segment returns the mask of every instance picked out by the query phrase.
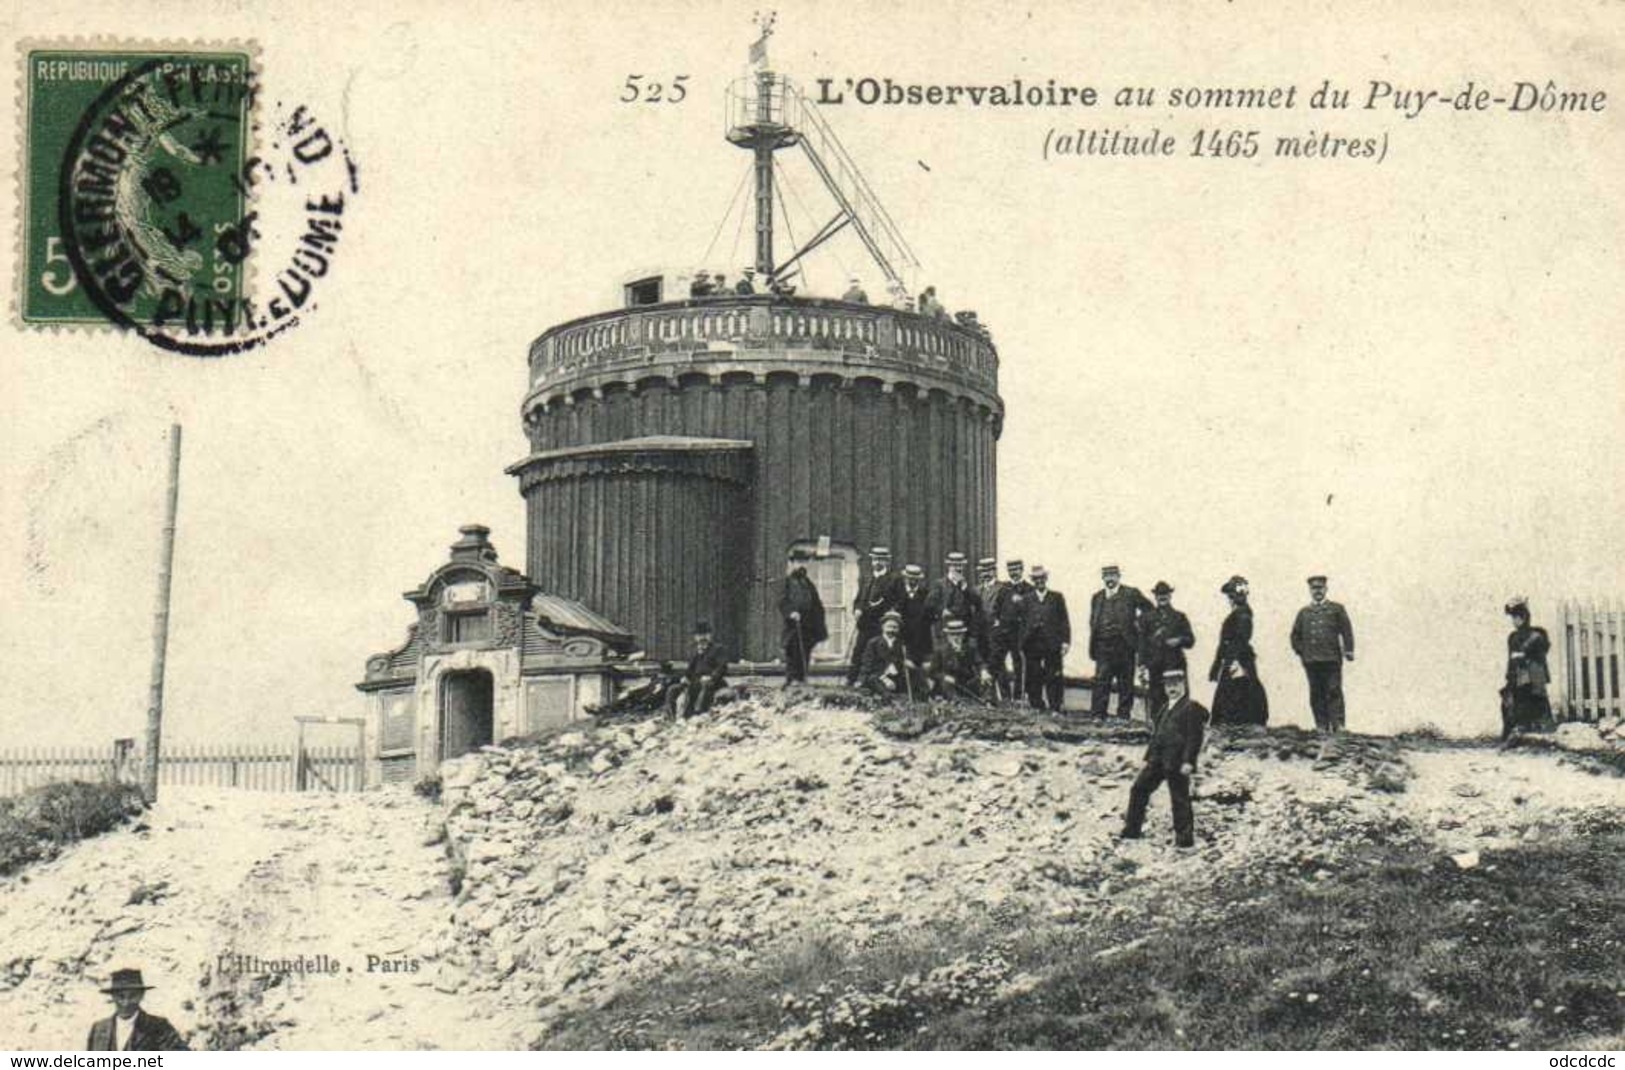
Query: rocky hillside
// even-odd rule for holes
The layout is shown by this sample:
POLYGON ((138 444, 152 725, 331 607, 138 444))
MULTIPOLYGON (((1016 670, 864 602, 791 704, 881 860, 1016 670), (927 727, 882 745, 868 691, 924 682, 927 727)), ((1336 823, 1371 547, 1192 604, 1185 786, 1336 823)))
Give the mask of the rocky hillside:
MULTIPOLYGON (((446 767, 444 786, 451 843, 462 872, 452 942, 441 949, 439 970, 446 986, 495 987, 502 1003, 533 1006, 544 1030, 606 1007, 662 976, 738 976, 813 944, 841 955, 913 941, 921 934, 1040 924, 1108 928, 1117 922, 1164 932, 1222 907, 1227 895, 1330 881, 1373 846, 1432 852, 1456 868, 1493 867, 1497 851, 1618 825, 1625 812, 1625 784, 1602 764, 1529 751, 1349 738, 1332 753, 1298 731, 1213 733, 1197 782, 1198 850, 1173 850, 1165 797, 1156 798, 1146 841, 1121 843, 1114 838, 1143 744, 1140 729, 1038 721, 1024 715, 880 714, 772 694, 732 704, 696 721, 632 723, 471 756, 446 767)), ((787 992, 778 1033, 729 1037, 727 1042, 791 1046, 824 1043, 833 1000, 787 992)), ((1005 998, 1027 981, 974 954, 939 966, 970 978, 975 1000, 1005 998)), ((663 1043, 658 1029, 645 1028, 604 1042, 663 1043)), ((930 984, 930 969, 910 983, 930 984)))
POLYGON ((171 789, 140 824, 83 843, 0 883, 0 1045, 69 1049, 106 1007, 95 982, 116 966, 140 966, 157 985, 147 1006, 177 1022, 196 1047, 283 1049, 572 1046, 1371 1046, 1499 1047, 1619 1042, 1624 1025, 1625 795, 1614 731, 1570 730, 1586 754, 1542 744, 1517 748, 1351 737, 1332 752, 1297 730, 1212 735, 1196 782, 1197 850, 1174 850, 1165 796, 1155 798, 1145 841, 1115 841, 1144 730, 989 711, 860 709, 845 695, 747 696, 690 722, 628 721, 490 749, 444 766, 439 804, 402 790, 343 797, 171 789), (233 969, 226 956, 325 955, 337 968, 300 974, 233 969), (1190 1016, 1209 1004, 1249 1031, 1224 1034, 1190 1016))

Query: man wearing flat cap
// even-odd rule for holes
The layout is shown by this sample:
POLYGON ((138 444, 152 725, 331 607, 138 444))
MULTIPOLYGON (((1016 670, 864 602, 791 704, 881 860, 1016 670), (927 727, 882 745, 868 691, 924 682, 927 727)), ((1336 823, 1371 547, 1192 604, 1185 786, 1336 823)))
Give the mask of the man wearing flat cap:
POLYGON ((1307 579, 1312 601, 1298 612, 1290 636, 1291 646, 1303 665, 1308 681, 1311 708, 1318 731, 1326 733, 1340 732, 1344 728, 1345 710, 1342 686, 1342 662, 1354 660, 1354 639, 1348 614, 1342 605, 1327 598, 1328 581, 1325 575, 1313 575, 1307 579))
POLYGON ((1111 692, 1115 685, 1118 695, 1117 715, 1127 718, 1132 710, 1136 652, 1141 630, 1141 617, 1153 606, 1138 589, 1121 583, 1121 572, 1117 565, 1107 565, 1102 570, 1103 588, 1094 593, 1091 603, 1089 654, 1095 665, 1094 681, 1091 690, 1091 713, 1097 717, 1106 717, 1111 692))
POLYGON ((1020 637, 1020 648, 1025 670, 1028 701, 1033 708, 1061 711, 1064 692, 1062 669, 1064 657, 1070 646, 1071 633, 1069 615, 1064 596, 1058 591, 1048 589, 1048 571, 1040 564, 1032 568, 1033 591, 1025 600, 1020 637))
POLYGON ((189 1050, 177 1031, 168 1020, 141 1010, 144 994, 154 986, 145 986, 140 969, 116 969, 102 992, 110 996, 116 1011, 111 1017, 94 1022, 89 1034, 86 1051, 180 1051, 189 1050))
POLYGON ((853 607, 857 624, 855 637, 846 677, 846 686, 855 686, 859 680, 862 657, 869 642, 881 634, 881 620, 885 613, 897 607, 902 581, 900 574, 892 569, 892 557, 890 549, 884 546, 874 546, 870 552, 871 572, 862 579, 853 607))
POLYGON ((1185 671, 1187 667, 1185 651, 1194 645, 1194 636, 1188 617, 1171 605, 1171 598, 1174 588, 1160 579, 1152 590, 1156 605, 1142 617, 1138 655, 1141 676, 1147 680, 1150 712, 1154 712, 1166 704, 1167 699, 1162 674, 1171 670, 1185 671))
POLYGON ((1190 789, 1208 718, 1208 711, 1200 704, 1189 699, 1185 671, 1169 670, 1162 675, 1168 703, 1151 715, 1151 736, 1142 770, 1132 786, 1121 839, 1140 839, 1143 834, 1143 825, 1151 794, 1165 781, 1168 785, 1177 847, 1190 848, 1195 846, 1190 789))

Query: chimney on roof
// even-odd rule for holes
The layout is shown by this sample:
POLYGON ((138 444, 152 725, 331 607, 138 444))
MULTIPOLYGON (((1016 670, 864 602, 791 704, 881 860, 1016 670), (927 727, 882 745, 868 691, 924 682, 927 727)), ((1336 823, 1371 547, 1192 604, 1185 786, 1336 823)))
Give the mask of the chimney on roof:
POLYGON ((460 537, 451 547, 451 560, 495 561, 498 555, 488 539, 490 528, 479 524, 470 524, 459 527, 460 537))

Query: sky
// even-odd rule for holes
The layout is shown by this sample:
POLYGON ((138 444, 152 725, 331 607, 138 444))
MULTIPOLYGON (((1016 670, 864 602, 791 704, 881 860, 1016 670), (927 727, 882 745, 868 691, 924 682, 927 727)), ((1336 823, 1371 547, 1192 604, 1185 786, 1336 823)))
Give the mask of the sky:
MULTIPOLYGON (((1285 642, 1308 573, 1325 572, 1353 618, 1359 658, 1345 673, 1350 728, 1389 732, 1428 723, 1458 734, 1495 729, 1508 595, 1528 594, 1540 624, 1563 597, 1610 599, 1624 593, 1625 364, 1621 364, 1625 15, 1613 7, 1538 5, 1492 13, 1471 5, 1191 4, 985 8, 961 3, 853 5, 780 4, 772 61, 793 77, 953 84, 1048 80, 1098 88, 1094 109, 830 106, 822 112, 860 163, 950 308, 974 308, 991 328, 1002 359, 998 554, 1040 563, 1080 607, 1110 561, 1143 589, 1165 578, 1196 625, 1195 665, 1205 668, 1225 609, 1218 586, 1235 572, 1251 579, 1261 672, 1277 722, 1310 724, 1304 680, 1285 642), (1610 94, 1601 113, 1458 113, 1434 101, 1417 116, 1362 105, 1372 82, 1441 91, 1547 83, 1610 94), (1042 158, 1046 134, 1081 128, 1174 134, 1174 158, 1042 158), (1170 108, 1169 88, 1300 86, 1290 112, 1170 108), (1325 134, 1387 140, 1384 161, 1275 159, 1274 138, 1325 134), (1190 158, 1197 131, 1258 129, 1265 150, 1254 160, 1190 158), (1349 111, 1311 112, 1302 101, 1324 78, 1354 91, 1349 111), (1125 85, 1157 90, 1151 107, 1115 107, 1111 95, 1125 85)), ((261 349, 215 361, 176 356, 126 334, 6 327, 0 374, 0 746, 79 744, 139 734, 145 717, 168 424, 186 429, 166 699, 166 736, 195 743, 287 739, 297 714, 358 715, 364 658, 401 642, 412 611, 400 597, 443 561, 461 523, 487 523, 505 562, 523 568, 523 504, 505 468, 527 452, 519 421, 527 344, 551 324, 618 305, 620 282, 650 268, 720 267, 732 273, 750 257, 727 210, 748 158, 723 140, 723 89, 744 71, 753 5, 606 4, 564 10, 494 3, 273 5, 249 1, 213 11, 173 4, 4 6, 5 47, 96 32, 121 40, 253 41, 268 97, 305 104, 342 138, 359 171, 343 241, 311 316, 261 349), (628 75, 688 79, 683 102, 621 103, 628 75)), ((803 237, 830 212, 805 162, 786 160, 792 222, 803 237)), ((836 294, 855 269, 876 293, 880 282, 848 241, 811 266, 810 289, 836 294)), ((0 154, 6 233, 16 234, 17 153, 0 154)), ((0 145, 18 146, 18 114, 0 115, 0 145)), ((16 256, 0 265, 8 294, 17 292, 16 256)))

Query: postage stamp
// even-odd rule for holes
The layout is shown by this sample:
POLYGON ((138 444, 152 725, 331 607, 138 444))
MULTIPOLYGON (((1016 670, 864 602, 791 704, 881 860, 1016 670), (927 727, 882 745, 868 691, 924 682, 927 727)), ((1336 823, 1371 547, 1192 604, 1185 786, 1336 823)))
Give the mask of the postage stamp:
POLYGON ((31 48, 24 53, 22 194, 18 316, 27 325, 111 325, 149 329, 188 316, 229 321, 241 315, 245 286, 247 191, 241 176, 249 157, 255 80, 248 50, 178 50, 31 48))
POLYGON ((22 50, 22 189, 18 318, 26 327, 110 326, 134 333, 162 349, 194 356, 223 356, 257 347, 296 325, 314 308, 317 282, 328 275, 342 234, 347 197, 358 191, 357 170, 348 149, 308 105, 261 99, 253 47, 34 47, 22 50), (267 249, 280 258, 273 266, 255 260, 267 249))

